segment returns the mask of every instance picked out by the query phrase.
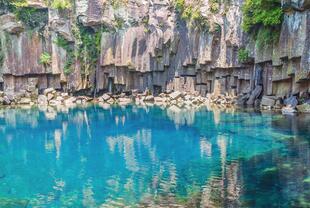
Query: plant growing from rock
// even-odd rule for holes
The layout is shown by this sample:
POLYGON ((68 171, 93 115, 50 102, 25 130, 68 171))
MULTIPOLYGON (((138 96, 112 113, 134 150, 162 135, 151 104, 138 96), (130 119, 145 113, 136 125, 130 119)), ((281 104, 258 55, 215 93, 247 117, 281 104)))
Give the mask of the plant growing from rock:
POLYGON ((71 4, 69 0, 53 0, 51 3, 51 7, 55 9, 62 10, 69 9, 71 8, 71 4))
POLYGON ((239 48, 238 53, 238 58, 239 62, 243 63, 247 61, 248 61, 249 57, 249 53, 248 50, 247 50, 244 48, 239 48))
POLYGON ((46 67, 51 64, 51 55, 49 53, 45 52, 41 54, 40 57, 39 63, 43 65, 45 66, 43 67, 46 67))

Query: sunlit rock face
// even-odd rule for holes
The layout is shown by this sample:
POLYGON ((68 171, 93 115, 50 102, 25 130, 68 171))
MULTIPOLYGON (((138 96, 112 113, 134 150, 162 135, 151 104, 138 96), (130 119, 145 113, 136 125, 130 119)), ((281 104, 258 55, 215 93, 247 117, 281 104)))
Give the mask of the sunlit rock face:
POLYGON ((233 0, 228 3, 220 4, 217 12, 212 12, 210 1, 203 1, 200 10, 201 15, 207 19, 208 24, 201 27, 194 26, 189 22, 181 18, 180 14, 175 8, 172 0, 159 1, 141 0, 122 1, 94 0, 75 0, 71 9, 62 11, 47 7, 40 1, 30 1, 29 6, 44 11, 48 17, 41 30, 29 35, 29 28, 4 11, 0 18, 1 22, 6 22, 0 27, 1 41, 1 51, 4 55, 4 61, 0 66, 1 80, 4 84, 4 90, 17 91, 24 89, 25 77, 39 77, 37 88, 41 89, 52 87, 59 89, 75 91, 86 89, 97 92, 106 91, 110 88, 117 92, 135 89, 142 91, 148 89, 156 93, 167 90, 174 90, 190 92, 198 92, 202 95, 209 93, 252 93, 251 105, 263 95, 288 96, 293 93, 305 92, 309 90, 310 46, 309 36, 310 32, 310 17, 308 1, 299 0, 293 1, 281 1, 285 12, 279 39, 274 45, 260 47, 241 29, 242 19, 242 8, 243 0, 233 0), (97 65, 92 67, 89 73, 85 74, 82 69, 84 64, 76 57, 72 60, 71 73, 65 73, 65 66, 70 57, 67 51, 55 44, 57 38, 61 36, 72 45, 76 52, 81 40, 76 32, 77 23, 100 33, 102 43, 98 46, 93 46, 99 48, 97 65), (239 63, 238 58, 238 52, 239 48, 245 48, 249 53, 250 57, 248 63, 239 63), (40 56, 44 51, 51 54, 51 65, 45 66, 39 63, 40 56), (254 77, 258 72, 262 74, 261 93, 253 90, 258 88, 254 77), (12 44, 6 44, 9 39, 12 44))

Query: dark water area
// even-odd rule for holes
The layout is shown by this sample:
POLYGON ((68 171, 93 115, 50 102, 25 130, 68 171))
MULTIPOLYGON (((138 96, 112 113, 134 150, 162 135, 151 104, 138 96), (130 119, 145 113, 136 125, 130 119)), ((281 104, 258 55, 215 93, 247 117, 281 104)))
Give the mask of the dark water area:
POLYGON ((97 105, 69 109, 37 109, 0 109, 0 207, 310 207, 310 115, 286 116, 273 113, 265 113, 252 111, 211 109, 206 107, 195 109, 184 109, 134 106, 105 108, 97 105))

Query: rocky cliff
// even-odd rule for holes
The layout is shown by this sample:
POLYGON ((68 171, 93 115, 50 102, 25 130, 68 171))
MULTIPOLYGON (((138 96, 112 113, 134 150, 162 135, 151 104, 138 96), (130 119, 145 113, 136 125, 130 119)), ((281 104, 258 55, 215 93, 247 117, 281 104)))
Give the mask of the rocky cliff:
POLYGON ((55 8, 45 1, 33 0, 28 2, 19 16, 2 3, 0 10, 0 83, 5 93, 18 93, 36 89, 40 90, 50 87, 64 91, 77 92, 82 90, 93 93, 99 93, 105 91, 123 92, 135 89, 142 91, 148 89, 156 93, 173 90, 192 92, 199 92, 203 97, 207 93, 229 93, 241 95, 238 103, 252 105, 259 101, 262 96, 273 96, 277 99, 296 95, 301 99, 308 99, 310 90, 310 2, 306 0, 282 0, 284 15, 279 37, 273 44, 260 45, 250 35, 243 31, 241 25, 243 20, 242 11, 243 0, 218 1, 206 0, 202 1, 188 0, 186 5, 199 4, 199 18, 204 21, 190 20, 182 17, 173 0, 74 0, 68 8, 60 9, 55 8), (241 61, 237 54, 242 50, 246 52, 246 58, 241 61))

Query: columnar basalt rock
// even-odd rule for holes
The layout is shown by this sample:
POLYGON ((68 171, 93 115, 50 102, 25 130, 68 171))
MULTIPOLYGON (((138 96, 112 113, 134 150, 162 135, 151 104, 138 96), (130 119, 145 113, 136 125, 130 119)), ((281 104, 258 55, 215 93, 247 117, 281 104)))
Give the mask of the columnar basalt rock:
MULTIPOLYGON (((292 96, 297 96, 299 105, 303 104, 300 94, 310 94, 310 4, 305 0, 282 1, 284 16, 279 39, 270 45, 260 46, 241 29, 243 0, 233 0, 228 3, 220 3, 215 12, 208 1, 202 1, 199 10, 203 23, 202 27, 183 18, 179 11, 175 8, 173 0, 136 0, 128 1, 74 0, 74 7, 63 10, 52 8, 41 1, 29 1, 28 7, 35 8, 47 16, 47 21, 40 24, 40 28, 30 28, 5 9, 0 9, 0 40, 1 45, 0 56, 0 81, 5 94, 19 93, 36 87, 38 93, 49 87, 62 91, 76 93, 80 91, 97 95, 107 92, 115 94, 137 90, 140 94, 146 90, 150 90, 155 97, 150 102, 165 103, 166 97, 157 96, 163 92, 176 91, 190 95, 198 94, 204 97, 209 96, 214 103, 234 103, 250 106, 265 106, 259 102, 263 97, 263 104, 268 97, 275 97, 275 105, 280 106, 280 101, 292 96), (81 33, 80 27, 93 31, 89 36, 96 36, 96 44, 92 48, 99 51, 96 57, 78 56, 87 46, 88 37, 81 33), (248 52, 248 60, 238 61, 238 51, 241 47, 248 52), (50 61, 44 64, 40 63, 40 58, 43 53, 50 53, 50 61), (94 64, 85 71, 85 59, 93 59, 94 64), (33 79, 37 79, 34 85, 33 79)), ((101 97, 102 101, 112 103, 118 100, 109 93, 109 98, 101 97)), ((121 103, 129 103, 127 96, 121 103)), ((45 104, 45 99, 39 98, 45 104)), ((67 101, 57 99, 62 103, 67 101)), ((190 0, 186 3, 195 2, 190 0)), ((7 102, 11 101, 6 97, 7 102)))

